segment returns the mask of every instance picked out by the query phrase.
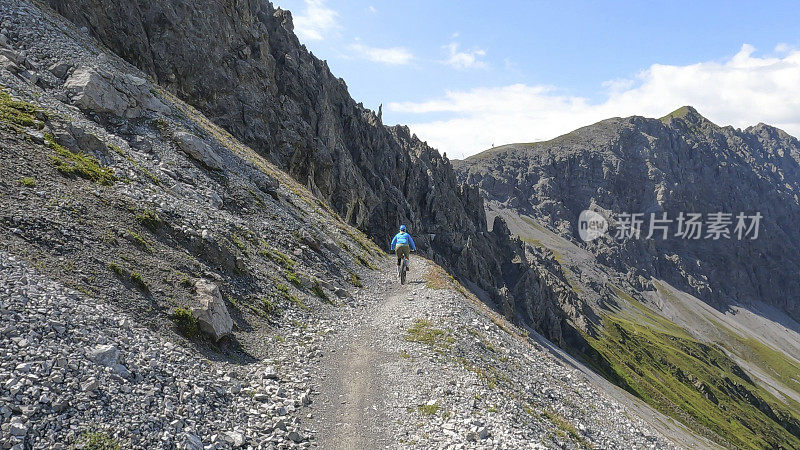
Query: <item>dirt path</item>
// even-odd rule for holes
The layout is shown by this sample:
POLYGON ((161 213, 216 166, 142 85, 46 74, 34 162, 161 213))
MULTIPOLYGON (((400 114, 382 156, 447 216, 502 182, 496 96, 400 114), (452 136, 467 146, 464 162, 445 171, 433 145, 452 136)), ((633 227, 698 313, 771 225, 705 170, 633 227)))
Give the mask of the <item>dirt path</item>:
POLYGON ((398 361, 397 352, 392 344, 403 337, 399 335, 396 319, 400 310, 411 305, 403 302, 412 286, 420 284, 412 273, 407 286, 400 286, 394 275, 394 266, 387 262, 382 267, 376 283, 364 291, 365 307, 344 311, 339 322, 344 328, 323 349, 323 356, 317 369, 320 381, 317 390, 319 394, 311 408, 313 425, 318 432, 317 444, 324 449, 355 449, 386 448, 395 445, 392 430, 393 424, 387 413, 390 403, 396 392, 396 387, 388 382, 387 366, 398 361))
POLYGON ((443 278, 441 287, 436 281, 436 269, 432 262, 414 257, 408 284, 402 287, 396 280, 394 261, 381 261, 381 269, 363 281, 365 286, 349 305, 328 310, 331 327, 320 344, 321 355, 309 368, 314 390, 313 403, 300 414, 312 416, 304 422, 313 437, 312 446, 323 449, 538 448, 578 448, 588 441, 597 448, 674 448, 674 444, 660 437, 602 391, 597 384, 553 355, 547 348, 523 338, 481 304, 468 301, 443 278), (431 273, 432 284, 428 286, 423 280, 425 273, 431 273))

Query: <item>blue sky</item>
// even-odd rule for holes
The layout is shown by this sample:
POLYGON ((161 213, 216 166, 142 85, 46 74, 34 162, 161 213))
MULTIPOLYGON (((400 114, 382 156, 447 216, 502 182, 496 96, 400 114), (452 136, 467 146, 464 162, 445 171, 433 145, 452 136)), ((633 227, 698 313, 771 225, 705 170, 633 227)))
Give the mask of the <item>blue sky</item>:
POLYGON ((632 115, 661 116, 682 105, 691 104, 717 124, 743 127, 765 121, 800 136, 800 34, 797 29, 800 6, 791 2, 713 2, 709 1, 613 2, 459 1, 358 2, 333 0, 279 0, 276 5, 292 11, 299 39, 317 56, 328 61, 333 72, 346 80, 352 96, 374 110, 383 102, 385 124, 408 123, 420 137, 454 158, 479 152, 493 145, 548 139, 607 117, 632 115))

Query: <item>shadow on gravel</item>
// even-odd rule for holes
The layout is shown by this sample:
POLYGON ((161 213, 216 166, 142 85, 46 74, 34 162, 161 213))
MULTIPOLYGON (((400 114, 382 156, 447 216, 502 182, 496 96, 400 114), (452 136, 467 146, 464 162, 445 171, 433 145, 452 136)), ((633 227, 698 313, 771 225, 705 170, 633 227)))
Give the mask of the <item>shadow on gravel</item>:
POLYGON ((259 361, 259 359, 247 352, 242 346, 235 336, 229 336, 216 343, 208 341, 195 342, 196 349, 206 358, 211 361, 218 362, 224 362, 243 365, 255 363, 259 361))

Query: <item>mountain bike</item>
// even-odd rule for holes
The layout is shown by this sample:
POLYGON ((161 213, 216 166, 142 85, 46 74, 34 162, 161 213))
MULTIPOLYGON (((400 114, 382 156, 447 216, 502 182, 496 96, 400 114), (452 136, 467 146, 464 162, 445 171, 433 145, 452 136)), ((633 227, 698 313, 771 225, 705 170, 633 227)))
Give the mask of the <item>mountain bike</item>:
POLYGON ((405 256, 404 256, 398 268, 398 273, 400 280, 401 284, 405 284, 406 280, 406 276, 409 266, 409 258, 405 256))

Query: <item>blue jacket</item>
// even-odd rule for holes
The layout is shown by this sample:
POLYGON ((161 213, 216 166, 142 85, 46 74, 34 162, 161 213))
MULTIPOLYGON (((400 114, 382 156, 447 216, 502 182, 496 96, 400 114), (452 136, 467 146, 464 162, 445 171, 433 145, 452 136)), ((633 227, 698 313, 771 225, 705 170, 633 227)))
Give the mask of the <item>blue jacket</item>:
POLYGON ((412 238, 408 233, 404 232, 400 232, 396 235, 395 235, 391 243, 391 250, 394 252, 396 245, 409 245, 412 250, 416 251, 416 247, 414 242, 412 238))

